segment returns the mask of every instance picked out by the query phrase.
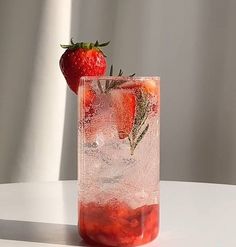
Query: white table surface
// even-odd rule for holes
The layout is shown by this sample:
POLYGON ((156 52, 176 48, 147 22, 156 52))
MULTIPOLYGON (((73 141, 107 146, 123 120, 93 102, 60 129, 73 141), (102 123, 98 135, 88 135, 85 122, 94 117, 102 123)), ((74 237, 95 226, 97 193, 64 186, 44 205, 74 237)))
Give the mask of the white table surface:
MULTIPOLYGON (((0 184, 0 247, 42 247, 86 246, 84 242, 79 238, 76 232, 77 214, 76 210, 77 196, 77 188, 76 181, 65 181, 61 182, 31 183, 0 184)), ((232 185, 209 184, 205 183, 173 182, 161 181, 161 228, 159 237, 155 241, 144 246, 155 247, 236 247, 236 186, 232 185)))

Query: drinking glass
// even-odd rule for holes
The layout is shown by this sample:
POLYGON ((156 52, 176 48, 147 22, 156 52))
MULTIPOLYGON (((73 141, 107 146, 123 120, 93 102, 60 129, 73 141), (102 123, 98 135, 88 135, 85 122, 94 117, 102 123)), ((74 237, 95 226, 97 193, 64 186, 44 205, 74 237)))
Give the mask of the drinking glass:
POLYGON ((159 229, 159 175, 160 153, 160 77, 114 77, 81 77, 78 93, 78 180, 79 184, 78 207, 78 227, 79 233, 84 240, 90 243, 112 246, 135 246, 149 242, 157 237, 159 229))

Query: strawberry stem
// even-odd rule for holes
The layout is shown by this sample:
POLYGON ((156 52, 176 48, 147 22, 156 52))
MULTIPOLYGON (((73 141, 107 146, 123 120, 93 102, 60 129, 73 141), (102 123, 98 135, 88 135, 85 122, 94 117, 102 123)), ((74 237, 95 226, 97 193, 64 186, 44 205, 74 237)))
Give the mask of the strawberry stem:
POLYGON ((100 47, 104 47, 108 45, 110 42, 110 41, 103 43, 99 43, 98 39, 95 43, 84 42, 80 42, 74 43, 73 38, 71 38, 70 43, 72 44, 66 45, 60 45, 62 48, 67 49, 74 50, 79 48, 88 49, 96 48, 100 50, 100 47))
MULTIPOLYGON (((98 48, 99 47, 103 47, 107 46, 110 42, 111 41, 106 42, 101 44, 97 43, 98 48)), ((98 42, 97 40, 96 42, 98 42)), ((95 44, 96 46, 96 43, 95 44)))
POLYGON ((73 42, 73 38, 70 39, 72 40, 70 40, 72 45, 76 44, 73 42))
POLYGON ((118 76, 122 76, 123 74, 123 72, 120 68, 118 76))
MULTIPOLYGON (((110 80, 106 80, 105 88, 104 92, 106 93, 110 93, 108 92, 113 89, 118 88, 124 83, 128 81, 127 80, 121 79, 118 81, 114 80, 108 81, 110 80)), ((109 76, 113 76, 113 65, 111 65, 110 68, 109 76)), ((123 72, 120 68, 118 75, 118 77, 122 77, 123 73, 123 72)), ((134 72, 134 74, 128 76, 128 77, 132 77, 136 74, 134 72)))

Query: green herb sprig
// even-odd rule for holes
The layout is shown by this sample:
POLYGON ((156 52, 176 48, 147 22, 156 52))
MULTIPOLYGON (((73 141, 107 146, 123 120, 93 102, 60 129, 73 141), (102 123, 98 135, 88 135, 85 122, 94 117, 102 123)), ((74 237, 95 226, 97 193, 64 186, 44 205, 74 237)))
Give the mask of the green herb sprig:
POLYGON ((128 138, 130 144, 131 154, 132 156, 134 153, 134 151, 139 143, 143 138, 147 132, 149 128, 149 124, 146 124, 147 116, 148 118, 149 108, 150 104, 146 94, 141 90, 139 90, 138 92, 137 90, 136 105, 136 113, 133 127, 131 132, 128 138))
MULTIPOLYGON (((110 92, 110 90, 116 89, 120 87, 123 84, 127 82, 127 80, 123 79, 119 79, 121 80, 106 80, 105 84, 105 88, 102 87, 101 82, 102 81, 98 80, 98 87, 101 93, 105 93, 106 94, 110 92)), ((113 76, 113 65, 111 65, 110 69, 109 76, 113 76)), ((120 68, 118 75, 119 76, 121 77, 123 74, 123 72, 120 68)), ((128 76, 128 77, 132 77, 136 74, 134 72, 134 74, 128 76)))

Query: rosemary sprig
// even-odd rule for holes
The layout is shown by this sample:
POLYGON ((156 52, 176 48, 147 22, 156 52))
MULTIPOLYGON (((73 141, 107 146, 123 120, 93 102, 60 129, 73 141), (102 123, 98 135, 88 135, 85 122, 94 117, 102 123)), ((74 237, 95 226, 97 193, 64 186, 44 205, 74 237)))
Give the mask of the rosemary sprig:
POLYGON ((128 138, 130 144, 131 154, 132 156, 134 153, 134 151, 139 143, 143 138, 147 132, 149 128, 149 124, 148 124, 145 125, 147 119, 149 111, 149 104, 150 104, 146 94, 141 90, 137 92, 136 103, 136 111, 134 123, 132 130, 128 138))
POLYGON ((100 80, 98 80, 98 87, 101 93, 103 93, 103 90, 100 80))
MULTIPOLYGON (((106 80, 105 84, 105 88, 103 89, 101 85, 100 81, 98 81, 98 85, 99 89, 101 92, 102 93, 106 93, 106 94, 110 92, 110 90, 119 88, 120 86, 126 82, 128 81, 126 80, 120 79, 122 80, 115 80, 109 81, 111 80, 106 80)), ((111 65, 109 75, 112 76, 113 74, 113 65, 111 65)), ((118 75, 119 76, 121 77, 123 74, 123 72, 120 68, 118 75)), ((128 77, 133 77, 135 74, 135 73, 131 75, 128 77)))
POLYGON ((120 68, 118 76, 122 76, 123 74, 123 72, 120 68))
MULTIPOLYGON (((109 86, 109 80, 106 80, 105 88, 105 92, 106 92, 109 86)), ((113 65, 111 65, 109 75, 112 76, 113 74, 113 65)))
POLYGON ((105 93, 109 93, 110 91, 111 90, 119 88, 120 86, 126 82, 128 81, 126 80, 121 80, 117 81, 113 80, 113 82, 112 80, 107 88, 106 87, 105 93))
POLYGON ((135 143, 134 142, 133 150, 134 152, 134 150, 138 144, 142 139, 148 130, 149 129, 149 125, 148 123, 142 132, 138 137, 135 143))

